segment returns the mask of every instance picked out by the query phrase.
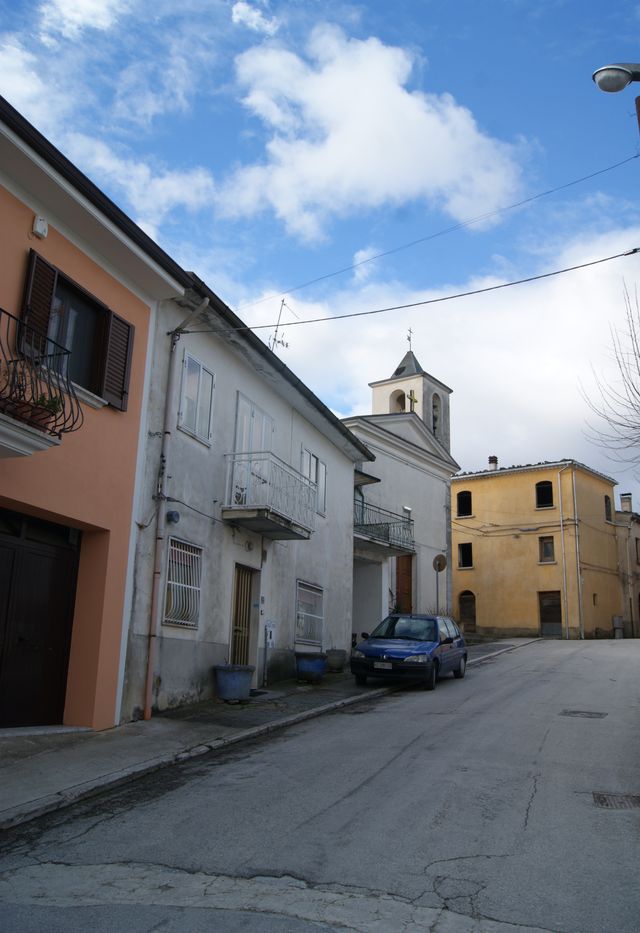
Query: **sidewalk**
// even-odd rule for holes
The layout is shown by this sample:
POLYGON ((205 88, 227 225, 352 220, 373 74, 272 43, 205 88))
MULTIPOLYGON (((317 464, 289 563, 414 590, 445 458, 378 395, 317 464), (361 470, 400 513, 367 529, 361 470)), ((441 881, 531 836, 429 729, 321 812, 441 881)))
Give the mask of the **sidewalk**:
MULTIPOLYGON (((101 732, 58 727, 0 730, 0 829, 5 829, 69 805, 76 801, 166 766, 260 736, 344 706, 370 700, 401 689, 397 686, 357 687, 350 673, 326 675, 321 684, 311 685, 288 681, 255 692, 248 703, 232 704, 212 700, 155 715, 151 720, 130 723, 101 732)), ((508 639, 469 647, 469 666, 537 641, 532 639, 508 639)))

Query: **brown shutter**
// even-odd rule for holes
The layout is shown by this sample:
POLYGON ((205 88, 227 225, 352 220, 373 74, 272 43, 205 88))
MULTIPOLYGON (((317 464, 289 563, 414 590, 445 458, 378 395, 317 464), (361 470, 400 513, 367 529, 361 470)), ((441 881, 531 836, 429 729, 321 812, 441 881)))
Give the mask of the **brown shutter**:
POLYGON ((35 350, 40 353, 45 351, 50 314, 54 297, 57 278, 57 270, 31 249, 25 287, 22 321, 29 328, 23 335, 21 349, 26 352, 35 350))
POLYGON ((112 406, 123 411, 127 410, 129 380, 134 333, 134 327, 111 311, 108 326, 105 361, 104 378, 101 395, 112 406))

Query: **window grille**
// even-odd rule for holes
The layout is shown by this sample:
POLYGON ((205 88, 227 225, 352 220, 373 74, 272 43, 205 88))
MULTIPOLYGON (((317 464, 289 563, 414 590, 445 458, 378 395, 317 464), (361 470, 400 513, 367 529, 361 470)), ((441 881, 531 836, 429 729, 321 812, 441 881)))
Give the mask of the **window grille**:
POLYGON ((296 611, 296 642, 306 644, 322 646, 323 622, 323 593, 322 589, 298 581, 297 588, 296 611))
POLYGON ((188 628, 197 628, 200 608, 200 589, 202 548, 171 538, 169 542, 169 550, 165 604, 163 623, 188 628))

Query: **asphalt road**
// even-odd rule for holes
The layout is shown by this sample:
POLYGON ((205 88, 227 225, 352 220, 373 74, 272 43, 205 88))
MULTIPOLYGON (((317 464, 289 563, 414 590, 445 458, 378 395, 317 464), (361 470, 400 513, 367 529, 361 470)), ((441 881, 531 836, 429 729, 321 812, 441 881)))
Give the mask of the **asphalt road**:
POLYGON ((0 862, 0 928, 6 933, 111 931, 179 933, 306 933, 339 930, 386 933, 432 930, 445 933, 548 930, 557 933, 636 933, 640 926, 640 730, 640 641, 547 642, 531 645, 470 668, 464 681, 444 680, 432 694, 414 688, 311 721, 271 737, 162 771, 123 788, 5 834, 0 862))

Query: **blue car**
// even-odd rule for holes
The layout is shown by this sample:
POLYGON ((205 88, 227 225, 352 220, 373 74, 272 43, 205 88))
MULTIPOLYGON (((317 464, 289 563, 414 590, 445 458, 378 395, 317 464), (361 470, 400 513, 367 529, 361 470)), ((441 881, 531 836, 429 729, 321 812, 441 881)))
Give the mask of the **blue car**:
POLYGON ((465 675, 467 660, 467 648, 463 637, 456 623, 448 617, 422 614, 406 614, 399 613, 390 615, 379 624, 371 634, 362 633, 363 640, 351 651, 350 668, 358 685, 365 685, 368 677, 392 679, 403 679, 422 682, 426 690, 434 690, 438 677, 452 672, 455 678, 461 679, 465 675))

